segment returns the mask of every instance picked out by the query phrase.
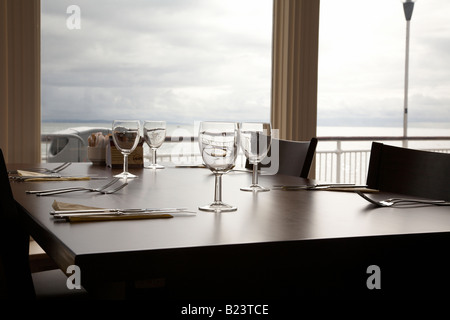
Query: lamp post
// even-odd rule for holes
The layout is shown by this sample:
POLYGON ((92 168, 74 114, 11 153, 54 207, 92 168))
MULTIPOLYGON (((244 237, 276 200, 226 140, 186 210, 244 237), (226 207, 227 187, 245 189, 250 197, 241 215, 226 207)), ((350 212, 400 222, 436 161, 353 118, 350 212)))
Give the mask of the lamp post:
POLYGON ((410 22, 412 15, 414 7, 415 0, 402 0, 404 12, 406 20, 406 39, 405 62, 405 73, 404 96, 404 105, 403 128, 403 138, 404 136, 403 145, 406 148, 408 144, 407 140, 408 111, 408 90, 409 68, 409 49, 410 27, 410 22))

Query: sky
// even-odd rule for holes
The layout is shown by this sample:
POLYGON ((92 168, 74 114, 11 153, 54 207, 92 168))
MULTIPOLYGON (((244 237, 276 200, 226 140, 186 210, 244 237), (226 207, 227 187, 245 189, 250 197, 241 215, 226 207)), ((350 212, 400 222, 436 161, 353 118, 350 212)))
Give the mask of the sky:
POLYGON ((270 96, 272 5, 271 0, 93 0, 78 1, 42 0, 42 120, 72 119, 158 119, 174 122, 190 122, 201 119, 235 120, 239 119, 268 119, 270 112, 270 96), (70 4, 76 4, 80 9, 80 29, 70 29, 65 25, 70 15, 65 12, 70 4))
MULTIPOLYGON (((345 125, 363 125, 403 126, 403 117, 405 74, 406 22, 401 1, 395 0, 362 1, 354 0, 321 0, 321 14, 319 60, 318 119, 323 124, 341 123, 345 125)), ((411 126, 429 125, 450 127, 450 22, 447 17, 450 12, 450 0, 417 0, 415 4, 410 27, 408 106, 408 121, 411 126)))
MULTIPOLYGON (((41 33, 42 121, 78 120, 91 121, 125 118, 148 119, 162 119, 169 122, 188 123, 200 120, 270 120, 272 16, 272 0, 42 0, 41 33), (80 9, 78 17, 73 10, 67 12, 69 5, 75 5, 80 9)), ((332 126, 403 126, 403 108, 406 25, 401 0, 362 1, 358 0, 321 0, 319 47, 318 93, 318 124, 332 126)), ((450 24, 445 17, 450 11, 450 2, 446 0, 418 0, 415 5, 411 23, 409 79, 409 125, 450 126, 450 24)))

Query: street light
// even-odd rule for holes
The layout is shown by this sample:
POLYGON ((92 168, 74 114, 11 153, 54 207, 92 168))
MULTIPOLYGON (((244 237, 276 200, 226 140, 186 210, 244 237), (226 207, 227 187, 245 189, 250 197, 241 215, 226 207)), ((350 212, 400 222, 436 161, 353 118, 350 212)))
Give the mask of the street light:
POLYGON ((409 49, 410 27, 410 22, 416 0, 402 0, 403 6, 406 22, 406 39, 405 62, 405 76, 404 99, 404 108, 403 131, 403 138, 404 136, 403 145, 405 147, 407 147, 407 133, 408 111, 408 82, 409 74, 408 76, 409 66, 409 49))

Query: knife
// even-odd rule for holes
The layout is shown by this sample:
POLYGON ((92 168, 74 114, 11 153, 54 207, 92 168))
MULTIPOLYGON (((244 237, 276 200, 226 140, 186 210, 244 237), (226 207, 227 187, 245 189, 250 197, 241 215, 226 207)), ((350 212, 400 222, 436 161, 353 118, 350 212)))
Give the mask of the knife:
POLYGON ((299 190, 303 189, 310 190, 320 189, 335 188, 364 188, 368 186, 366 185, 345 184, 316 184, 312 185, 276 185, 272 188, 278 189, 289 190, 299 190))
POLYGON ((179 165, 176 165, 175 168, 205 168, 207 167, 203 164, 188 164, 184 165, 183 164, 179 165))
POLYGON ((48 174, 46 175, 40 175, 22 176, 10 176, 9 178, 13 180, 19 180, 35 178, 61 178, 62 176, 58 174, 54 174, 48 175, 48 174))
POLYGON ((12 180, 18 181, 22 181, 34 179, 62 179, 60 180, 67 179, 77 179, 96 180, 101 180, 108 179, 108 177, 104 176, 71 176, 51 175, 45 175, 39 176, 41 175, 37 175, 35 176, 10 176, 9 178, 12 180))
POLYGON ((77 216, 66 216, 60 219, 56 219, 55 222, 83 222, 102 221, 125 220, 148 219, 161 219, 174 218, 173 214, 147 214, 149 215, 141 214, 124 214, 122 215, 99 215, 77 216))
POLYGON ((193 213, 193 211, 187 211, 187 208, 132 208, 128 209, 91 209, 69 210, 53 210, 49 213, 54 216, 71 215, 82 215, 105 214, 115 214, 113 213, 119 214, 144 213, 148 214, 149 213, 172 212, 180 212, 193 213))
POLYGON ((95 220, 113 218, 133 218, 146 217, 150 218, 154 217, 157 218, 161 217, 166 218, 171 218, 175 216, 181 216, 180 214, 186 217, 186 213, 191 213, 195 215, 195 212, 189 211, 157 211, 135 212, 123 212, 120 211, 116 212, 108 212, 86 213, 60 214, 54 214, 53 217, 57 222, 62 220, 67 221, 72 221, 75 219, 79 220, 86 219, 95 220))

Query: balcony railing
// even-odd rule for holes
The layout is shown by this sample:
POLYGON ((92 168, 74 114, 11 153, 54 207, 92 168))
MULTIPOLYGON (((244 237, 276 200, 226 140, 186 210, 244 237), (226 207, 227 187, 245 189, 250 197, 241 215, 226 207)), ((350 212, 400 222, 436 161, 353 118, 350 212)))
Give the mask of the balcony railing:
POLYGON ((315 159, 315 178, 322 181, 326 181, 336 183, 346 183, 365 184, 369 164, 371 144, 375 141, 397 146, 409 147, 414 149, 450 153, 450 137, 445 136, 423 137, 409 137, 405 140, 403 137, 383 136, 376 137, 318 137, 319 141, 315 159))
MULTIPOLYGON (((446 136, 428 136, 408 137, 405 141, 404 137, 384 136, 369 137, 367 136, 357 137, 346 137, 318 137, 319 142, 316 151, 315 159, 314 178, 323 181, 337 183, 348 183, 363 184, 366 182, 366 178, 369 162, 371 145, 373 141, 383 142, 387 144, 408 147, 421 150, 450 153, 450 137, 446 136)), ((168 162, 178 164, 186 164, 201 163, 202 161, 198 148, 197 137, 185 136, 187 137, 166 137, 165 142, 157 152, 158 162, 168 162)), ((236 166, 241 167, 245 166, 245 157, 241 151, 237 159, 236 166)), ((144 146, 144 156, 146 161, 150 161, 150 152, 144 146)), ((45 152, 42 159, 45 163, 45 152)))
MULTIPOLYGON (((382 142, 387 144, 414 148, 421 150, 450 153, 450 137, 443 136, 429 137, 409 137, 405 141, 404 137, 383 136, 375 137, 318 137, 319 142, 317 147, 315 159, 315 178, 319 180, 335 183, 346 183, 365 184, 370 157, 370 152, 372 141, 382 142)), ((180 152, 160 153, 158 154, 159 161, 189 163, 201 163, 202 161, 196 145, 197 141, 196 137, 183 137, 174 141, 171 137, 167 137, 166 143, 179 143, 186 144, 185 148, 179 148, 180 152), (192 150, 197 150, 197 152, 188 152, 190 142, 192 150)), ((236 164, 238 166, 244 166, 245 162, 245 157, 241 152, 236 164)))

